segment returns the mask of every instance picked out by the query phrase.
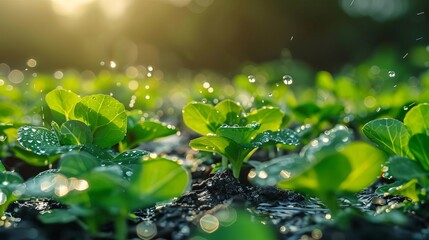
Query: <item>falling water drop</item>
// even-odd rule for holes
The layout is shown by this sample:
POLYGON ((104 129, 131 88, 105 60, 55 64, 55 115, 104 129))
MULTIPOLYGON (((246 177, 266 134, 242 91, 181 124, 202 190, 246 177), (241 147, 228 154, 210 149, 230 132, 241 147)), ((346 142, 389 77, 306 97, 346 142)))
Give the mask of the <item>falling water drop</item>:
POLYGON ((396 76, 396 73, 393 71, 389 71, 388 74, 388 76, 392 78, 396 76))
POLYGON ((251 75, 250 76, 249 74, 248 79, 250 83, 255 83, 256 81, 256 80, 255 76, 251 75))
POLYGON ((292 76, 288 75, 284 75, 283 78, 283 83, 286 85, 291 85, 293 83, 293 79, 292 76))

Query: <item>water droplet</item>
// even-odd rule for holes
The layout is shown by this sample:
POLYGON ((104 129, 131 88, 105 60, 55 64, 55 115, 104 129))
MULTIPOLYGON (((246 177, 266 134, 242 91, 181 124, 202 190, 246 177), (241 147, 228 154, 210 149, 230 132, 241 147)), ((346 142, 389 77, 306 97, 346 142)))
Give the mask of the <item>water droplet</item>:
POLYGON ((131 177, 133 174, 133 172, 131 171, 127 171, 125 174, 129 177, 131 177))
POLYGON ((112 61, 110 61, 110 66, 112 69, 116 68, 117 65, 116 62, 112 61))
POLYGON ((271 92, 267 95, 270 97, 274 96, 273 95, 271 92))
POLYGON ((144 239, 151 239, 157 234, 157 230, 156 225, 151 222, 147 221, 139 223, 136 227, 136 231, 139 238, 144 239))
POLYGON ((396 76, 396 73, 393 71, 389 71, 388 74, 388 76, 392 78, 396 76))
POLYGON ((255 83, 256 81, 256 80, 255 76, 251 75, 250 76, 249 74, 248 79, 250 83, 255 83))
POLYGON ((263 171, 261 171, 258 173, 258 177, 261 179, 266 179, 268 176, 267 172, 263 171))
POLYGON ((291 85, 293 83, 293 79, 292 76, 288 75, 284 75, 283 78, 283 83, 286 85, 291 85))
POLYGON ((7 195, 1 190, 0 191, 0 205, 2 205, 6 203, 7 199, 7 195))
POLYGON ((208 233, 212 233, 216 231, 219 227, 220 224, 218 219, 217 217, 210 214, 205 214, 200 220, 200 226, 202 230, 208 233))

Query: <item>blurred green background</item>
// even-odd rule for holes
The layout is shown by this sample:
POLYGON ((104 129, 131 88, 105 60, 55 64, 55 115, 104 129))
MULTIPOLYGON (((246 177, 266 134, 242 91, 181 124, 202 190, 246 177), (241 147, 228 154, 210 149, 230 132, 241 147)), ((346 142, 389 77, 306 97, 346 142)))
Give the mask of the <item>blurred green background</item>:
MULTIPOLYGON (((23 70, 28 67, 27 59, 36 59, 37 71, 53 73, 57 70, 69 69, 97 71, 114 62, 113 68, 124 70, 129 66, 150 65, 165 72, 173 72, 185 69, 200 71, 205 68, 229 77, 247 64, 268 62, 278 59, 292 59, 306 63, 314 70, 340 71, 346 64, 357 64, 371 57, 377 51, 388 48, 393 51, 396 58, 407 61, 413 49, 419 48, 428 50, 429 29, 428 24, 429 0, 327 0, 323 1, 305 0, 103 0, 0 0, 0 65, 0 71, 6 76, 11 69, 23 70)), ((417 70, 429 68, 429 61, 421 63, 417 70)))

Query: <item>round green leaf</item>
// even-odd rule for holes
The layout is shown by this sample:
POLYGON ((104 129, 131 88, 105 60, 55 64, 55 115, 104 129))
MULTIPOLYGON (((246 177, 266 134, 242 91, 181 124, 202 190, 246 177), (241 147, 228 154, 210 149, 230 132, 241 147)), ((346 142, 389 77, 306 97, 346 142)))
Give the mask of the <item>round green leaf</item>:
POLYGON ((92 143, 92 136, 91 129, 84 123, 80 121, 76 120, 70 120, 64 123, 63 123, 60 129, 61 137, 61 142, 66 145, 76 145, 92 143))
POLYGON ((130 198, 135 199, 135 206, 147 206, 160 201, 165 201, 178 196, 188 189, 190 181, 189 173, 179 164, 167 159, 159 158, 157 159, 145 161, 139 170, 135 171, 131 180, 130 198))
POLYGON ((73 110, 76 104, 80 100, 78 95, 72 92, 60 89, 55 89, 47 94, 45 98, 48 106, 51 110, 54 118, 57 122, 61 123, 74 118, 74 114, 73 110))
POLYGON ((88 125, 92 132, 93 138, 93 143, 101 147, 106 148, 110 147, 122 140, 126 134, 127 120, 125 109, 122 103, 110 96, 102 94, 98 94, 85 97, 78 103, 76 104, 74 112, 75 116, 80 120, 81 120, 88 125))
POLYGON ((196 102, 188 103, 182 110, 184 123, 191 129, 196 132, 203 135, 208 134, 214 134, 219 126, 225 122, 225 118, 220 112, 210 105, 196 102))
POLYGON ((242 117, 243 111, 244 111, 241 105, 234 101, 229 99, 227 99, 218 103, 215 107, 216 111, 217 109, 221 115, 226 119, 225 123, 229 125, 240 124, 240 121, 242 117))
POLYGON ((405 157, 410 156, 408 145, 410 135, 405 125, 401 122, 395 119, 387 119, 380 119, 374 120, 369 122, 363 126, 363 132, 368 138, 379 146, 383 150, 392 155, 397 155, 405 157))
POLYGON ((284 114, 280 109, 272 107, 263 107, 263 108, 253 111, 246 116, 247 123, 258 123, 261 125, 257 133, 261 133, 265 131, 270 130, 275 131, 279 129, 282 123, 284 114))

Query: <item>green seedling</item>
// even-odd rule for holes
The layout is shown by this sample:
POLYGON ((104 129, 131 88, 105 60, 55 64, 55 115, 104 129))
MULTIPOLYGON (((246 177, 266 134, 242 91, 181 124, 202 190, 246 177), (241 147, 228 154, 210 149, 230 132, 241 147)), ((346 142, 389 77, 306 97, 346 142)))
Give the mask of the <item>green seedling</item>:
POLYGON ((122 151, 130 149, 137 147, 140 143, 145 142, 156 140, 156 139, 172 135, 177 133, 178 131, 174 126, 167 124, 154 120, 146 120, 142 113, 135 111, 128 113, 127 122, 127 133, 124 139, 120 143, 120 150, 122 151))
POLYGON ((127 123, 127 116, 123 105, 115 99, 107 95, 98 94, 88 96, 81 98, 74 93, 64 90, 53 90, 46 95, 46 101, 56 122, 51 122, 52 129, 50 130, 43 127, 23 126, 19 128, 17 141, 23 146, 14 149, 17 156, 21 158, 30 164, 37 165, 47 165, 57 160, 59 155, 74 150, 79 150, 83 147, 93 145, 99 148, 106 149, 111 147, 123 139, 126 133, 127 123))
POLYGON ((42 173, 26 183, 27 187, 26 195, 34 197, 49 197, 69 206, 68 210, 58 210, 40 215, 40 219, 46 223, 68 222, 83 218, 85 227, 96 236, 101 225, 110 221, 115 223, 116 239, 126 239, 127 233, 127 220, 131 211, 153 205, 158 202, 169 200, 180 195, 189 187, 189 177, 188 172, 175 162, 162 158, 144 161, 142 157, 148 154, 144 151, 133 150, 118 155, 111 159, 101 159, 84 152, 72 152, 63 154, 60 160, 59 170, 51 170, 42 173), (68 214, 67 218, 63 217, 68 214))
POLYGON ((299 140, 295 132, 289 129, 279 129, 281 125, 284 114, 279 108, 265 107, 246 114, 241 106, 237 103, 231 100, 223 100, 214 107, 210 105, 196 102, 190 103, 183 108, 183 118, 186 125, 194 131, 204 136, 191 140, 190 146, 198 150, 217 153, 223 156, 223 166, 226 168, 228 160, 230 162, 234 177, 238 178, 243 162, 247 161, 254 152, 261 146, 272 143, 279 143, 287 145, 299 145, 299 140))
POLYGON ((280 188, 299 191, 319 198, 330 210, 334 217, 340 212, 340 208, 337 202, 337 198, 346 194, 358 192, 372 184, 380 174, 381 170, 381 166, 385 161, 385 156, 383 152, 372 146, 363 142, 351 142, 352 138, 352 133, 344 125, 339 125, 334 128, 325 132, 305 146, 300 153, 281 157, 259 165, 256 169, 251 171, 249 175, 250 179, 257 184, 264 185, 275 185, 280 188))
POLYGON ((19 199, 23 193, 23 181, 22 177, 18 174, 14 172, 5 171, 4 165, 0 164, 0 216, 3 216, 9 204, 19 199))
POLYGON ((378 192, 386 194, 401 195, 409 197, 414 202, 427 199, 427 190, 429 186, 429 104, 424 103, 416 106, 407 112, 403 122, 390 118, 373 120, 364 125, 363 132, 366 136, 391 156, 388 163, 387 174, 393 177, 397 180, 395 183, 387 185, 379 189, 378 192))

